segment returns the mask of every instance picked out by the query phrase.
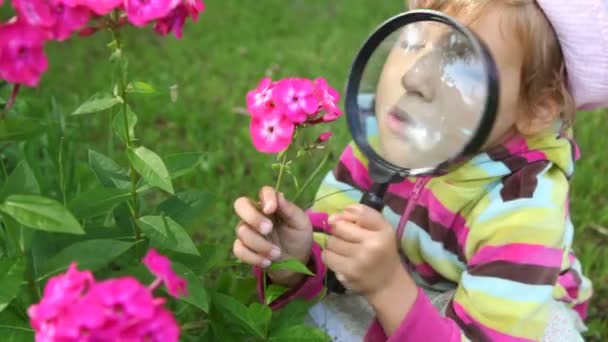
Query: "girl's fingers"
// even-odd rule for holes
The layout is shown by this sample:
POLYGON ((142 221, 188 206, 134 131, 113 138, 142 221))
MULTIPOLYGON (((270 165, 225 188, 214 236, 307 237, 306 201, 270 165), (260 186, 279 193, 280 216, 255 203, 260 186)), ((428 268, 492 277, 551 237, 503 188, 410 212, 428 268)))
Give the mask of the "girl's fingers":
POLYGON ((262 212, 267 215, 275 213, 277 209, 278 205, 278 195, 274 188, 269 186, 265 186, 260 189, 259 196, 261 202, 262 208, 262 212))
POLYGON ((343 240, 334 236, 330 236, 327 240, 326 249, 327 249, 340 255, 346 257, 353 256, 357 251, 357 245, 353 243, 343 240))
POLYGON ((343 220, 338 220, 333 223, 331 231, 331 235, 341 239, 342 240, 353 243, 358 243, 363 241, 367 232, 362 228, 356 224, 349 221, 343 220))
POLYGON ((336 253, 332 250, 324 249, 322 254, 322 258, 327 267, 336 273, 342 274, 348 278, 352 273, 352 268, 350 258, 341 255, 336 253))
POLYGON ((241 197, 236 200, 234 204, 235 211, 238 216, 246 223, 251 227, 259 232, 264 235, 268 234, 272 231, 273 225, 272 221, 266 217, 259 211, 254 203, 250 199, 245 197, 241 197))
POLYGON ((281 256, 281 251, 279 247, 267 240, 256 231, 245 223, 242 223, 237 226, 237 236, 241 243, 250 250, 254 252, 271 260, 276 260, 281 256))
POLYGON ((238 239, 236 239, 233 246, 233 253, 237 258, 246 263, 253 266, 258 266, 264 268, 270 266, 271 262, 270 260, 259 255, 255 253, 249 249, 238 239))

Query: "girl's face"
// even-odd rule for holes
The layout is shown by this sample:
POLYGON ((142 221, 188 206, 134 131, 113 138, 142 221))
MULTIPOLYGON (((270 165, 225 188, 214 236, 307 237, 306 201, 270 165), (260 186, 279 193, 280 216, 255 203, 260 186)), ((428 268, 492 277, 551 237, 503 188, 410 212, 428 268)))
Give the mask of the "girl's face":
MULTIPOLYGON (((402 32, 390 51, 380 74, 375 101, 375 111, 378 122, 380 153, 384 158, 396 165, 407 167, 431 167, 458 154, 470 139, 478 124, 486 101, 486 77, 483 64, 463 36, 443 24, 435 23, 408 25, 402 32)), ((490 135, 487 147, 501 143, 512 131, 521 106, 519 99, 520 77, 523 56, 516 41, 504 33, 506 14, 499 10, 502 6, 495 6, 468 27, 486 44, 495 60, 500 74, 500 101, 496 124, 490 135)))

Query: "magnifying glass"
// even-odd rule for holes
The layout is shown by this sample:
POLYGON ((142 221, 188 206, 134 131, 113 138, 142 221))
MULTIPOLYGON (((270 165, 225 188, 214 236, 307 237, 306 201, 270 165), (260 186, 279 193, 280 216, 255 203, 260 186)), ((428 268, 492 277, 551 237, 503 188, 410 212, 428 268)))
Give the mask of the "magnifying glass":
MULTIPOLYGON (((499 81, 496 65, 488 49, 476 34, 454 19, 440 12, 425 10, 414 10, 396 16, 383 23, 366 41, 356 57, 352 66, 347 86, 345 100, 348 125, 356 145, 369 161, 369 173, 374 183, 370 191, 365 193, 360 202, 381 211, 384 206, 383 198, 390 184, 397 183, 410 176, 426 176, 439 174, 458 161, 480 151, 486 142, 495 121, 499 98, 499 81)), ((328 275, 328 290, 342 294, 345 290, 331 271, 328 275)))

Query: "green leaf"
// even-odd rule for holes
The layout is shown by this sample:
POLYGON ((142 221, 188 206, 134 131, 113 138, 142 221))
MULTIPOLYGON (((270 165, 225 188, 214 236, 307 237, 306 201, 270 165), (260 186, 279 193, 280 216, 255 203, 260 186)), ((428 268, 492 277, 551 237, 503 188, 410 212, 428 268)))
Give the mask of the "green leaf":
POLYGON ((248 309, 249 318, 250 322, 254 322, 258 330, 262 332, 264 337, 268 336, 268 331, 272 317, 272 310, 268 306, 257 303, 251 303, 248 309))
POLYGON ((275 331, 279 331, 287 328, 287 327, 300 324, 305 321, 310 309, 313 305, 313 303, 304 299, 298 299, 291 302, 281 309, 275 312, 271 324, 271 336, 275 331))
POLYGON ((128 156, 131 163, 146 182, 153 186, 155 186, 169 193, 173 194, 174 192, 169 173, 162 159, 154 152, 142 146, 135 149, 130 148, 128 151, 128 156))
POLYGON ((147 216, 139 218, 140 226, 143 232, 150 240, 152 245, 178 252, 196 255, 200 255, 194 243, 188 233, 176 222, 169 217, 157 216, 147 216))
POLYGON ((168 155, 164 158, 163 158, 166 166, 172 179, 175 179, 182 176, 187 174, 195 169, 203 160, 204 154, 199 152, 187 152, 181 153, 168 155))
POLYGON ((269 285, 265 292, 265 300, 266 304, 270 304, 271 303, 289 290, 289 288, 277 285, 269 285))
POLYGON ((19 118, 7 118, 0 120, 0 142, 19 141, 29 139, 42 133, 45 127, 38 120, 34 120, 19 118))
MULTIPOLYGON (((115 134, 125 143, 125 120, 124 115, 121 111, 114 116, 113 121, 113 126, 115 134)), ((130 106, 127 106, 127 116, 129 136, 132 142, 135 138, 135 133, 134 129, 138 121, 137 115, 131 110, 130 106)))
POLYGON ((41 265, 43 269, 39 272, 47 276, 65 270, 71 262, 77 262, 79 269, 87 269, 95 271, 106 265, 124 253, 132 247, 135 243, 116 240, 98 239, 93 239, 77 242, 65 248, 49 259, 47 263, 41 265))
POLYGON ((212 299, 213 307, 223 314, 229 322, 235 324, 249 334, 251 334, 260 338, 264 338, 265 337, 263 333, 255 323, 250 320, 248 308, 244 305, 231 297, 218 293, 214 293, 212 299))
POLYGON ((123 102, 122 98, 106 93, 98 93, 94 95, 79 107, 76 110, 72 115, 76 115, 91 114, 110 109, 111 108, 123 102))
POLYGON ((151 85, 147 83, 139 81, 135 81, 128 84, 126 90, 127 93, 150 95, 154 94, 157 92, 155 88, 151 85))
POLYGON ((34 341, 34 333, 29 324, 29 322, 26 317, 20 317, 12 310, 5 310, 0 313, 0 334, 3 342, 29 342, 34 341))
POLYGON ((297 341, 315 342, 317 341, 322 342, 331 341, 330 337, 323 331, 317 328, 304 324, 294 325, 285 328, 276 332, 275 334, 271 335, 269 341, 276 342, 284 341, 287 342, 299 342, 297 341))
POLYGON ((205 214, 208 208, 213 202, 214 197, 211 193, 194 190, 178 193, 161 203, 158 207, 159 211, 170 217, 182 225, 187 225, 193 222, 205 214))
POLYGON ((68 207, 78 219, 86 219, 99 216, 107 213, 113 210, 118 205, 126 201, 130 195, 130 191, 123 189, 100 187, 80 194, 69 203, 68 207))
POLYGON ((0 312, 4 310, 9 304, 18 294, 20 289, 21 283, 23 280, 25 269, 25 262, 23 258, 5 258, 0 260, 0 312))
POLYGON ((281 270, 289 270, 295 272, 312 276, 315 276, 303 263, 297 260, 293 259, 288 259, 283 261, 274 263, 268 269, 276 271, 281 270))
POLYGON ((85 234, 79 223, 67 209, 55 200, 35 195, 10 195, 0 206, 0 210, 14 219, 19 223, 30 228, 48 231, 75 234, 85 234))
POLYGON ((90 149, 88 153, 89 164, 94 173, 102 184, 107 187, 114 187, 122 189, 127 189, 132 185, 127 171, 122 168, 111 159, 108 157, 100 153, 90 149))
POLYGON ((172 267, 175 272, 186 280, 188 285, 187 286, 188 296, 180 297, 179 300, 189 303, 195 306, 207 314, 209 311, 209 300, 208 295, 199 278, 194 272, 187 267, 179 263, 172 262, 172 267))
POLYGON ((21 161, 15 168, 6 181, 1 191, 0 189, 0 199, 3 199, 9 195, 16 194, 41 194, 40 186, 32 170, 26 161, 21 161))

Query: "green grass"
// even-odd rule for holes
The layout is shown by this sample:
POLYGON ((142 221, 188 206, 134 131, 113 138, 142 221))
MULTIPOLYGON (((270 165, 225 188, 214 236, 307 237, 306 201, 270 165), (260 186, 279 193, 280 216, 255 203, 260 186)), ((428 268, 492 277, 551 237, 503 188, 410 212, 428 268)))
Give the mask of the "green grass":
MULTIPOLYGON (((208 155, 202 169, 176 184, 177 189, 192 188, 203 189, 215 194, 215 199, 200 222, 190 228, 198 239, 212 239, 230 246, 236 220, 232 212, 232 202, 240 195, 254 195, 261 185, 271 183, 270 157, 257 154, 249 141, 247 117, 237 114, 245 104, 244 96, 266 73, 278 78, 296 75, 307 77, 325 76, 337 89, 343 89, 352 59, 366 35, 386 18, 402 10, 403 1, 335 0, 276 0, 254 1, 230 0, 206 0, 207 9, 198 24, 187 23, 183 40, 156 37, 150 29, 141 32, 129 31, 127 48, 132 62, 130 69, 132 79, 147 81, 161 91, 162 95, 138 101, 134 107, 140 119, 137 131, 140 143, 157 151, 162 155, 183 151, 207 151, 208 155), (169 87, 177 85, 180 96, 175 104, 169 100, 169 87)), ((608 248, 608 236, 598 233, 597 227, 608 227, 608 162, 606 158, 608 149, 608 113, 580 113, 575 130, 583 153, 573 183, 572 215, 576 225, 576 249, 583 261, 585 270, 595 283, 596 293, 591 311, 589 336, 597 339, 608 334, 608 248)), ((109 83, 110 68, 107 61, 109 34, 103 32, 92 37, 49 46, 51 68, 38 89, 25 91, 28 97, 48 106, 53 96, 64 112, 72 112, 81 101, 109 83)), ((76 149, 84 162, 88 146, 110 154, 112 143, 107 140, 107 115, 70 120, 65 124, 74 128, 80 143, 76 149)), ((348 138, 348 132, 343 119, 340 123, 332 149, 337 155, 348 138)), ((302 176, 317 165, 313 160, 297 172, 302 176)), ((119 142, 115 141, 112 154, 120 155, 119 142)), ((150 203, 158 202, 159 198, 149 198, 150 203)))

